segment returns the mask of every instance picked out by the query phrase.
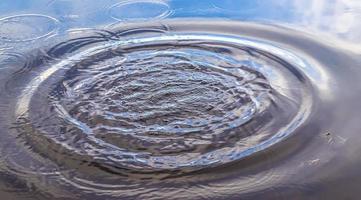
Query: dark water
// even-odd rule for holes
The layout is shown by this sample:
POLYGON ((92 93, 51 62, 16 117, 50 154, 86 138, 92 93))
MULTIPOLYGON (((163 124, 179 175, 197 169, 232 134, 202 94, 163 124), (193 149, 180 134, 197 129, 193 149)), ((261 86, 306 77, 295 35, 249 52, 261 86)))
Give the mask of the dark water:
MULTIPOLYGON (((325 15, 342 18, 341 23, 333 23, 334 30, 328 29, 327 19, 322 19, 322 26, 312 29, 312 25, 295 18, 299 11, 288 5, 282 6, 282 2, 221 1, 197 2, 191 10, 188 1, 136 1, 112 2, 106 9, 107 21, 100 15, 83 21, 69 11, 72 4, 79 14, 82 6, 96 7, 97 3, 70 4, 65 1, 48 1, 45 5, 63 18, 38 12, 4 16, 0 21, 0 194, 2 199, 359 199, 361 195, 360 118, 361 71, 360 30, 356 21, 352 21, 340 11, 341 4, 334 3, 338 9, 331 9, 330 4, 323 2, 314 5, 336 13, 325 15)), ((359 4, 347 2, 352 18, 359 14, 359 4)), ((0 4, 7 10, 21 10, 21 6, 9 3, 0 4)), ((316 15, 303 10, 304 16, 316 15)), ((39 6, 35 1, 27 7, 39 6)))

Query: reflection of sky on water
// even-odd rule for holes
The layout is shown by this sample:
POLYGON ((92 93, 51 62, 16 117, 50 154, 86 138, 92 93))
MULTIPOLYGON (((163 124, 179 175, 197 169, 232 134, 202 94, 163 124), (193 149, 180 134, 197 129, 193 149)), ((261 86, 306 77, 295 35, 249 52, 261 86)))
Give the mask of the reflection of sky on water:
POLYGON ((294 23, 303 25, 314 29, 323 31, 331 34, 336 35, 342 38, 353 41, 361 41, 361 21, 357 18, 361 18, 361 1, 355 0, 345 0, 331 1, 327 0, 309 1, 309 3, 305 3, 300 1, 294 1, 294 6, 298 13, 303 14, 299 16, 299 20, 294 23))
MULTIPOLYGON (((287 23, 287 24, 304 27, 311 30, 322 31, 353 42, 361 42, 361 20, 357 20, 361 15, 361 1, 355 0, 294 0, 204 0, 200 1, 188 0, 155 0, 155 2, 163 2, 167 3, 172 11, 171 17, 209 17, 226 18, 250 21, 287 23)), ((0 17, 4 17, 16 14, 32 13, 49 15, 58 19, 63 22, 64 28, 72 28, 88 26, 94 26, 98 24, 115 22, 110 16, 109 8, 113 5, 123 2, 128 2, 130 1, 108 0, 96 1, 86 0, 2 0, 0 3, 0 17)), ((148 7, 141 4, 141 0, 136 0, 138 5, 132 6, 132 13, 136 11, 138 6, 139 12, 146 16, 150 16, 155 13, 154 9, 145 9, 148 7)), ((127 9, 119 9, 119 16, 127 16, 127 9)), ((152 0, 143 0, 145 2, 151 2, 152 0)))

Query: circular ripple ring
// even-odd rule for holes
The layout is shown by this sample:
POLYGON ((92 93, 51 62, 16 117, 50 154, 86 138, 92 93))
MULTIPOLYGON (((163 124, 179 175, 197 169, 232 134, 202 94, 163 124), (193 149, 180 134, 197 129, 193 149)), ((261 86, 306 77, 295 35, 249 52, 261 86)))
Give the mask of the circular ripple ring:
POLYGON ((57 31, 59 23, 60 23, 57 19, 50 16, 39 14, 23 14, 21 15, 17 15, 5 17, 0 19, 0 39, 9 42, 26 42, 42 38, 47 37, 53 34, 57 31), (17 36, 13 34, 15 32, 21 32, 21 34, 17 36))
POLYGON ((158 36, 123 38, 94 45, 45 68, 30 83, 31 87, 24 88, 15 112, 18 117, 27 121, 27 130, 33 130, 26 137, 35 142, 41 141, 48 144, 47 151, 60 152, 65 155, 96 163, 105 167, 138 171, 155 171, 180 169, 193 170, 220 165, 239 160, 274 145, 287 137, 307 119, 312 103, 307 86, 307 79, 298 68, 304 64, 302 60, 290 52, 269 44, 243 38, 222 35, 196 34, 162 34, 158 36), (42 101, 49 102, 42 113, 37 112, 42 101))

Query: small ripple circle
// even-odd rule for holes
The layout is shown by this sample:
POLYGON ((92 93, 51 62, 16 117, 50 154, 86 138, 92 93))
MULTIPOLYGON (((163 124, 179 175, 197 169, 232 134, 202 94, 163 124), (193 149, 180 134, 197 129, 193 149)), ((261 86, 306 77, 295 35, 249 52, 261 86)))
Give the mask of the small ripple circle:
POLYGON ((114 5, 109 8, 109 15, 114 19, 118 21, 135 21, 153 19, 159 19, 167 17, 171 12, 170 9, 169 5, 165 2, 158 0, 133 0, 131 1, 126 1, 114 4, 114 5))
POLYGON ((59 22, 57 19, 50 16, 38 14, 23 14, 21 15, 17 15, 5 17, 0 19, 0 40, 12 42, 23 42, 35 40, 49 36, 55 33, 58 27, 59 22))

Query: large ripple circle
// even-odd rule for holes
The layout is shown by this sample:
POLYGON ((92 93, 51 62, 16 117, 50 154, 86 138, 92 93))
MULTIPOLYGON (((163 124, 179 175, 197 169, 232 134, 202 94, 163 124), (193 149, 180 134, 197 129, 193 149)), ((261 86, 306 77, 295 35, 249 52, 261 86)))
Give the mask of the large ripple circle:
POLYGON ((94 162, 104 167, 142 171, 152 171, 182 169, 192 170, 234 162, 278 143, 291 134, 306 118, 311 103, 307 96, 307 81, 301 72, 288 60, 294 55, 279 48, 260 42, 230 36, 199 34, 181 34, 171 35, 163 34, 158 36, 140 37, 117 40, 90 47, 47 67, 27 87, 18 103, 17 114, 26 120, 26 129, 31 133, 26 137, 41 146, 46 146, 47 155, 51 153, 82 160, 94 162))

